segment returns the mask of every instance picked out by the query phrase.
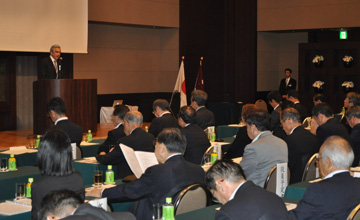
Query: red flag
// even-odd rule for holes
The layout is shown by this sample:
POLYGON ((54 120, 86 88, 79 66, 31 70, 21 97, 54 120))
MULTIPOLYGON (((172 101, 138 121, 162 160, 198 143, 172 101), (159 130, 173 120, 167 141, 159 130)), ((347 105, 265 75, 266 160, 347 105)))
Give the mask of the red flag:
POLYGON ((200 90, 204 91, 204 83, 203 76, 202 67, 202 63, 203 57, 201 57, 200 64, 198 72, 197 77, 195 84, 195 86, 194 90, 200 90))
POLYGON ((186 87, 185 81, 184 66, 184 61, 182 60, 179 71, 177 79, 175 84, 174 91, 180 92, 180 107, 187 105, 186 87))

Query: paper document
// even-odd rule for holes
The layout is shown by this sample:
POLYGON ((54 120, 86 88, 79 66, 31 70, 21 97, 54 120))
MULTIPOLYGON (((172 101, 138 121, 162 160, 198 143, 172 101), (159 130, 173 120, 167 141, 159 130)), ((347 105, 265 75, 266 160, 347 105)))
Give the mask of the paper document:
POLYGON ((19 146, 17 147, 10 147, 10 149, 6 151, 3 151, 0 153, 5 154, 12 154, 17 155, 27 153, 35 153, 39 150, 35 149, 27 149, 26 146, 19 146))
POLYGON ((84 163, 95 164, 99 164, 96 159, 95 157, 86 157, 80 160, 76 160, 76 162, 84 163))
POLYGON ((156 158, 155 153, 151 152, 135 151, 131 148, 125 145, 121 144, 120 143, 120 147, 130 168, 137 178, 141 178, 139 177, 144 173, 147 168, 152 166, 158 164, 158 162, 156 158))
POLYGON ((82 141, 80 144, 82 146, 89 146, 96 145, 99 143, 89 142, 82 141))

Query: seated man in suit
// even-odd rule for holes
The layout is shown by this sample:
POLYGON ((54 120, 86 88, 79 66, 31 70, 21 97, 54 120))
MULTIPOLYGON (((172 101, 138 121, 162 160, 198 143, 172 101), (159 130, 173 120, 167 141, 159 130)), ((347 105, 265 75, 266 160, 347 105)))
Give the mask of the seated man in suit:
MULTIPOLYGON (((126 136, 119 139, 118 142, 132 148, 135 151, 154 152, 153 142, 155 138, 153 135, 146 132, 141 128, 143 122, 143 118, 142 114, 138 111, 130 111, 125 114, 124 121, 124 132, 126 136)), ((109 164, 118 166, 118 178, 123 178, 133 174, 124 156, 120 146, 117 146, 109 150, 111 151, 107 154, 103 152, 96 156, 97 161, 102 164, 109 165, 109 164)))
POLYGON ((276 128, 280 126, 280 102, 282 101, 281 94, 277 91, 272 91, 267 94, 267 98, 270 105, 272 106, 273 110, 270 115, 270 125, 269 129, 272 131, 276 128))
POLYGON ((216 214, 215 219, 261 219, 278 220, 287 219, 287 212, 283 201, 276 194, 269 192, 250 181, 246 181, 244 173, 241 167, 237 164, 229 160, 219 160, 206 172, 205 183, 206 185, 214 197, 218 199, 223 205, 220 210, 216 214))
POLYGON ((292 70, 289 68, 287 68, 284 70, 285 74, 285 78, 282 79, 280 83, 279 90, 279 91, 281 94, 283 99, 286 99, 286 95, 288 90, 296 90, 296 80, 292 78, 291 77, 292 70))
POLYGON ((171 114, 169 105, 168 101, 167 101, 163 99, 158 99, 153 102, 153 114, 157 117, 153 119, 149 128, 149 133, 153 134, 155 137, 165 128, 174 127, 178 127, 178 124, 176 118, 171 114))
POLYGON ((289 90, 287 94, 287 99, 295 104, 296 111, 297 110, 300 114, 301 118, 301 122, 307 117, 309 116, 308 109, 307 111, 306 107, 301 104, 299 100, 299 93, 297 91, 293 90, 289 90))
POLYGON ((311 156, 319 151, 319 147, 318 142, 316 136, 311 133, 302 126, 299 113, 296 109, 292 108, 288 108, 281 112, 281 123, 283 128, 285 132, 288 136, 284 140, 288 147, 288 166, 290 169, 290 184, 301 182, 304 170, 307 163, 311 156))
POLYGON ((59 129, 65 132, 69 137, 71 141, 71 143, 76 143, 77 146, 80 146, 83 136, 82 128, 68 120, 66 116, 66 110, 64 102, 61 98, 57 97, 53 97, 47 104, 47 110, 50 117, 54 124, 49 130, 54 129, 59 129))
POLYGON ((115 127, 114 129, 108 132, 108 136, 104 143, 100 145, 98 150, 98 154, 101 152, 109 153, 110 147, 113 145, 117 145, 119 139, 126 136, 124 132, 124 125, 123 127, 125 113, 126 114, 129 110, 129 108, 125 105, 116 105, 115 107, 114 105, 114 110, 112 116, 112 120, 115 127))
POLYGON ((352 165, 354 167, 358 166, 359 165, 360 157, 360 106, 352 106, 347 110, 345 115, 349 125, 352 128, 350 136, 351 143, 353 147, 354 155, 354 161, 352 165))
POLYGON ((94 207, 91 205, 86 203, 82 203, 82 200, 79 195, 70 190, 58 190, 50 193, 46 195, 43 199, 41 204, 41 208, 38 215, 41 220, 59 219, 74 220, 78 219, 80 220, 84 219, 89 220, 114 220, 118 219, 129 220, 137 220, 131 213, 127 212, 118 213, 114 212, 111 213, 107 212, 101 208, 94 207))
POLYGON ((252 142, 245 147, 243 158, 240 165, 243 169, 248 180, 261 187, 263 187, 267 175, 272 168, 279 163, 288 162, 288 151, 287 146, 285 142, 279 138, 274 136, 268 129, 270 122, 269 118, 269 114, 263 110, 251 111, 246 117, 245 120, 247 124, 247 133, 252 142))
MULTIPOLYGON (((344 101, 344 108, 347 109, 348 109, 353 106, 360 106, 360 94, 359 94, 355 92, 350 92, 346 94, 346 97, 344 101)), ((345 127, 350 135, 351 132, 351 128, 347 121, 346 117, 343 116, 341 120, 341 122, 345 127)))
POLYGON ((183 135, 185 135, 187 142, 186 149, 184 157, 187 161, 200 165, 202 161, 201 161, 204 154, 207 148, 211 146, 206 133, 195 123, 196 119, 195 118, 195 110, 190 106, 182 106, 178 114, 178 123, 181 128, 180 130, 183 135))
POLYGON ((324 219, 347 219, 347 217, 354 207, 360 203, 360 183, 351 176, 349 172, 349 168, 353 162, 354 156, 351 146, 346 140, 338 136, 332 136, 327 139, 321 147, 319 153, 318 164, 321 176, 324 178, 322 181, 311 183, 308 187, 303 197, 294 210, 289 211, 289 219, 312 219, 317 220, 324 219))
POLYGON ((200 126, 200 128, 204 130, 208 127, 211 126, 215 126, 215 118, 213 112, 212 112, 205 107, 206 102, 208 97, 207 93, 201 90, 194 90, 191 94, 191 105, 196 111, 196 124, 200 126))
POLYGON ((315 121, 316 122, 311 125, 315 131, 318 139, 319 145, 321 146, 326 139, 330 136, 336 135, 342 137, 348 141, 350 141, 350 138, 348 133, 345 127, 338 121, 333 117, 333 112, 330 106, 326 103, 319 103, 313 107, 312 112, 315 121))
POLYGON ((64 76, 62 76, 61 60, 62 62, 61 53, 61 47, 56 44, 51 46, 50 51, 50 56, 48 56, 42 59, 40 65, 40 75, 37 77, 40 79, 59 79, 64 78, 64 76))
POLYGON ((98 196, 107 197, 109 202, 122 202, 139 200, 134 203, 130 211, 135 214, 136 218, 140 220, 152 220, 152 204, 157 203, 164 203, 166 197, 172 197, 174 202, 177 194, 188 186, 197 183, 203 184, 205 175, 203 169, 199 166, 186 161, 183 157, 186 147, 186 139, 177 128, 165 128, 158 136, 156 140, 155 151, 155 155, 160 164, 147 168, 144 174, 138 179, 126 184, 122 184, 115 187, 103 190, 101 189, 95 189, 85 194, 88 196, 98 196))

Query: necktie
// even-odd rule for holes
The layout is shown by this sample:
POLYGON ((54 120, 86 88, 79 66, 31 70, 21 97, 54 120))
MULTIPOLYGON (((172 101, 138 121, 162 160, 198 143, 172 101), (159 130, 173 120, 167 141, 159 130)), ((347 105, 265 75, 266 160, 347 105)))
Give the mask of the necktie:
POLYGON ((58 69, 57 62, 58 61, 54 60, 54 65, 56 72, 56 80, 58 77, 58 69))

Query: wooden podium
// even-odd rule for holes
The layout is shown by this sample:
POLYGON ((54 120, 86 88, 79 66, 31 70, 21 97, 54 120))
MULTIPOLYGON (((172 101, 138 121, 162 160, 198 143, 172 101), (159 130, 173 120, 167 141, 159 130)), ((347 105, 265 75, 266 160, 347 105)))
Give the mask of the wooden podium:
POLYGON ((47 129, 53 125, 53 123, 48 115, 46 104, 54 97, 61 97, 64 101, 66 108, 66 114, 70 121, 82 127, 84 133, 91 129, 92 133, 97 131, 97 79, 44 79, 33 82, 33 106, 34 134, 43 134, 47 129))

